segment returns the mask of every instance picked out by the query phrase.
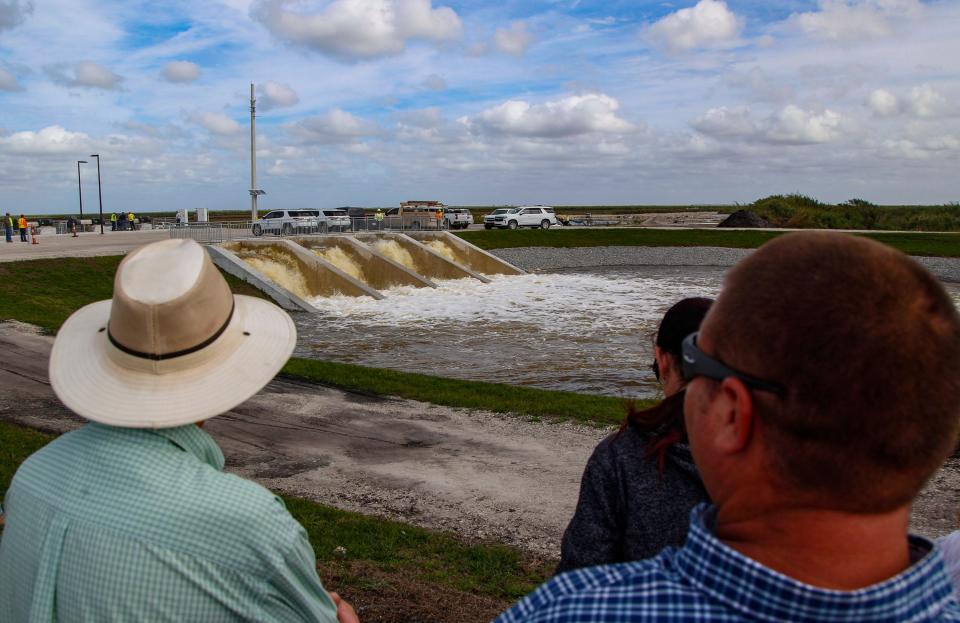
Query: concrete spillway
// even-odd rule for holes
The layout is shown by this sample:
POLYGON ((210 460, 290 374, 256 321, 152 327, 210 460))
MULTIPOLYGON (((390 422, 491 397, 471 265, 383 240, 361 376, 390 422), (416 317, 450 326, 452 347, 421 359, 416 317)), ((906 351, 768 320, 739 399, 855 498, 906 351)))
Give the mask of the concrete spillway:
POLYGON ((257 287, 284 308, 292 310, 316 311, 309 299, 334 296, 367 296, 377 299, 385 298, 380 291, 399 286, 436 287, 433 279, 458 279, 471 278, 485 283, 491 281, 485 274, 523 274, 521 270, 445 232, 423 232, 414 237, 394 233, 350 235, 305 236, 288 240, 246 240, 208 247, 214 262, 225 271, 257 287))

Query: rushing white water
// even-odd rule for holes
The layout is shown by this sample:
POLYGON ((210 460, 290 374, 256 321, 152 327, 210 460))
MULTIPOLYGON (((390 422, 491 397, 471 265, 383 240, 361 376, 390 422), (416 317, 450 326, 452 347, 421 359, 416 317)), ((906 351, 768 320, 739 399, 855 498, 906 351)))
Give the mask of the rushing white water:
POLYGON ((457 257, 453 249, 448 245, 442 241, 438 240, 433 240, 425 243, 428 248, 445 258, 453 262, 462 263, 461 259, 457 257))
POLYGON ((313 293, 308 290, 306 279, 299 266, 291 256, 280 251, 267 247, 254 252, 247 251, 237 254, 240 259, 279 285, 300 297, 306 299, 312 297, 313 293))
POLYGON ((410 253, 394 240, 384 240, 380 239, 372 243, 372 247, 381 254, 394 261, 419 274, 420 272, 416 263, 410 253))
POLYGON ((715 295, 724 270, 713 268, 632 268, 604 270, 599 273, 575 272, 494 277, 488 285, 471 279, 440 281, 438 289, 401 287, 384 291, 385 300, 340 296, 309 299, 322 312, 296 317, 300 338, 298 355, 463 378, 623 396, 651 396, 658 388, 648 367, 652 360, 650 337, 666 308, 686 296, 715 295))
POLYGON ((320 257, 357 280, 365 282, 362 268, 358 264, 350 255, 341 248, 337 246, 324 249, 315 249, 314 253, 320 257))

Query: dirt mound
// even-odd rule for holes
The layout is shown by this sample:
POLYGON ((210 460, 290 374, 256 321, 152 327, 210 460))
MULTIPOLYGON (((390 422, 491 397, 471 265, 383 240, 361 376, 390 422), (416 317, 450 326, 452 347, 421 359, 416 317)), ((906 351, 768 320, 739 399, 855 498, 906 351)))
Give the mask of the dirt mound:
POLYGON ((717 225, 717 227, 738 228, 774 228, 773 224, 759 216, 755 213, 747 210, 738 210, 717 225))

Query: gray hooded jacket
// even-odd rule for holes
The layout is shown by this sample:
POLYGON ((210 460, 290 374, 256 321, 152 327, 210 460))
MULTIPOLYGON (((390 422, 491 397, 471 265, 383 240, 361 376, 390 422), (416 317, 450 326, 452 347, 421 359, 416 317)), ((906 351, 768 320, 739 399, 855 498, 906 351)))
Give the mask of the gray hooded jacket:
POLYGON ((594 565, 639 560, 654 556, 666 547, 682 545, 686 538, 690 512, 695 505, 708 499, 687 444, 675 444, 667 450, 662 475, 655 459, 645 456, 650 434, 639 432, 629 425, 619 436, 615 433, 600 442, 589 460, 583 475, 578 504, 574 515, 564 534, 561 551, 561 560, 556 573, 594 565))

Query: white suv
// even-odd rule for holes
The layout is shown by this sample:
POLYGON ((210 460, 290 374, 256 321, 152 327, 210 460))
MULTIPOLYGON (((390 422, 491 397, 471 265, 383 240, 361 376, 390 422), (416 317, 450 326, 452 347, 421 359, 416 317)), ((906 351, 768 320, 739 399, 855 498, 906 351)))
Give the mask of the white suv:
POLYGON ((291 235, 295 233, 314 233, 319 229, 320 215, 319 210, 275 210, 269 212, 260 219, 254 222, 252 229, 253 236, 260 236, 266 233, 274 233, 286 235, 291 235))
POLYGON ((493 227, 515 229, 522 227, 530 227, 546 229, 559 224, 553 208, 541 206, 521 206, 516 208, 495 210, 492 214, 485 217, 485 228, 489 229, 493 227))
POLYGON ((346 210, 340 209, 324 209, 320 218, 320 223, 326 223, 326 229, 329 231, 339 231, 343 232, 351 229, 351 220, 346 210))

